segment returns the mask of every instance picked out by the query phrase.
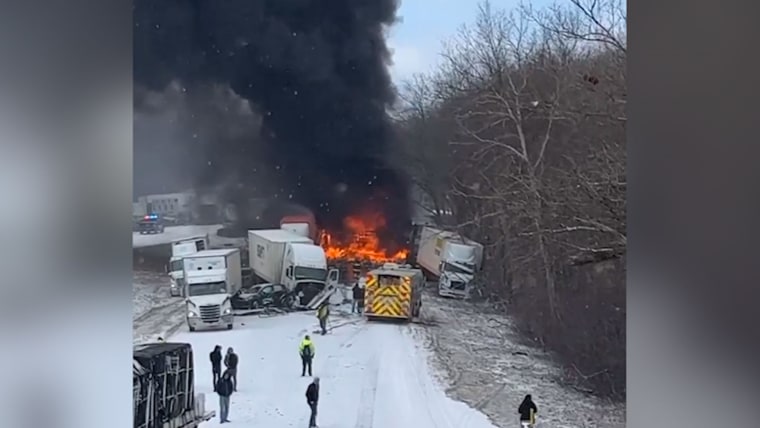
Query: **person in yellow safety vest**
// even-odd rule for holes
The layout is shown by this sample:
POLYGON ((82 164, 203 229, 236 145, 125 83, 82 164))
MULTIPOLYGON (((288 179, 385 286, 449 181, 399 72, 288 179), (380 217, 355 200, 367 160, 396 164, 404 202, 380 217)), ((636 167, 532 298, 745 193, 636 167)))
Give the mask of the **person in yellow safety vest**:
POLYGON ((317 311, 317 317, 319 320, 321 330, 321 334, 324 335, 327 333, 327 321, 329 314, 329 307, 327 302, 323 302, 320 306, 317 311))
POLYGON ((314 344, 311 340, 309 335, 306 335, 299 345, 299 354, 302 360, 302 377, 306 376, 307 366, 308 368, 308 375, 312 377, 312 361, 315 354, 315 349, 314 344))

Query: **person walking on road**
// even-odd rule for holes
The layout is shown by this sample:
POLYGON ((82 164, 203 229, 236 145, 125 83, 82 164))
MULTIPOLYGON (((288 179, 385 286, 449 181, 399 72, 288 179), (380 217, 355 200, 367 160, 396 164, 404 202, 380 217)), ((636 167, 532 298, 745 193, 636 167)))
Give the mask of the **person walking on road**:
POLYGON ((358 293, 356 298, 357 300, 357 308, 358 314, 363 314, 365 298, 365 288, 363 285, 359 285, 358 289, 358 293))
POLYGON ((531 428, 535 426, 535 417, 537 413, 537 406, 533 402, 530 393, 524 397, 522 402, 518 408, 518 412, 520 416, 520 421, 521 427, 527 427, 531 428))
POLYGON ((212 367, 212 371, 213 377, 212 384, 215 387, 221 376, 222 354, 222 346, 216 345, 214 349, 210 354, 210 360, 212 367))
POLYGON ((315 354, 315 348, 313 343, 311 340, 309 335, 306 335, 299 345, 299 353, 301 357, 302 361, 302 377, 306 375, 307 367, 308 369, 308 375, 312 377, 312 361, 315 354))
POLYGON ((233 392, 232 376, 229 369, 227 369, 215 385, 215 390, 219 396, 219 413, 220 423, 231 422, 228 420, 229 414, 230 402, 230 398, 233 392))
POLYGON ((317 408, 319 396, 319 377, 314 377, 313 381, 308 385, 306 392, 306 398, 310 409, 310 413, 309 428, 317 428, 316 420, 317 414, 317 408))
POLYGON ((329 315, 329 306, 327 300, 320 305, 320 306, 317 312, 317 317, 318 317, 321 330, 321 334, 324 335, 327 333, 327 322, 329 315))
POLYGON ((229 347, 226 355, 224 359, 224 363, 227 368, 227 372, 229 372, 232 380, 233 387, 233 391, 237 391, 237 377, 238 359, 238 355, 234 351, 232 347, 229 347))
POLYGON ((364 302, 364 288, 357 282, 352 290, 353 296, 352 313, 362 314, 363 310, 364 302))

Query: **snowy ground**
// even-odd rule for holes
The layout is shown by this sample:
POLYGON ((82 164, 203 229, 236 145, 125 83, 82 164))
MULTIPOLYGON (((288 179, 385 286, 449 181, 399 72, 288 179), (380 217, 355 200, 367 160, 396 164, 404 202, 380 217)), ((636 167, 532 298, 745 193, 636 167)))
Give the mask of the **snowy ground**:
POLYGON ((148 234, 142 235, 138 232, 133 232, 133 248, 138 247, 142 247, 165 244, 169 244, 173 241, 194 236, 203 235, 207 233, 215 236, 217 230, 221 228, 221 225, 189 225, 185 226, 170 226, 165 228, 164 233, 156 234, 148 234))
MULTIPOLYGON (((318 425, 322 428, 392 427, 397 428, 494 428, 485 416, 461 403, 449 399, 434 379, 427 364, 427 352, 421 344, 417 328, 407 325, 380 323, 368 323, 358 317, 333 317, 334 328, 327 336, 313 335, 317 327, 313 313, 297 313, 266 318, 238 318, 234 330, 189 333, 184 328, 170 340, 192 343, 196 358, 196 391, 207 394, 207 409, 217 409, 217 399, 212 390, 212 376, 207 356, 214 346, 233 347, 240 356, 238 378, 240 390, 231 397, 231 426, 304 427, 308 426, 308 410, 303 393, 311 379, 300 377, 300 359, 297 352, 299 342, 305 334, 311 334, 315 342, 314 375, 321 377, 321 383, 318 425)), ((202 428, 218 427, 218 420, 202 424, 202 428)))
POLYGON ((509 320, 502 316, 487 313, 467 302, 440 298, 431 294, 424 294, 423 317, 436 321, 438 325, 424 330, 425 337, 433 356, 433 366, 446 374, 444 382, 448 384, 447 393, 452 397, 486 413, 496 425, 502 427, 515 426, 516 410, 524 394, 531 394, 539 409, 539 428, 574 428, 578 427, 625 428, 625 407, 621 405, 612 405, 557 384, 558 370, 541 351, 521 344, 509 320))
MULTIPOLYGON (((469 303, 424 294, 423 317, 435 325, 369 323, 360 318, 333 311, 331 334, 324 337, 313 334, 317 327, 313 313, 299 313, 265 318, 238 317, 233 331, 186 332, 182 299, 168 296, 168 279, 164 273, 134 272, 134 342, 154 341, 158 336, 192 344, 195 351, 197 392, 206 393, 208 410, 217 410, 217 397, 212 393, 210 368, 206 357, 214 345, 231 346, 240 354, 240 390, 232 399, 231 426, 306 427, 308 411, 303 394, 309 379, 300 377, 300 362, 296 351, 299 339, 311 333, 316 343, 315 375, 322 376, 323 382, 319 421, 321 428, 396 427, 506 428, 515 426, 516 408, 525 393, 532 394, 539 407, 539 428, 621 428, 625 426, 625 411, 622 405, 611 405, 557 384, 557 368, 540 351, 520 344, 508 319, 487 313, 469 303)), ((217 427, 218 421, 203 423, 202 428, 217 427)))
POLYGON ((135 271, 133 278, 133 339, 135 343, 154 341, 159 337, 166 337, 175 332, 184 322, 184 304, 182 299, 177 297, 171 297, 169 293, 169 279, 166 274, 140 271, 135 271))

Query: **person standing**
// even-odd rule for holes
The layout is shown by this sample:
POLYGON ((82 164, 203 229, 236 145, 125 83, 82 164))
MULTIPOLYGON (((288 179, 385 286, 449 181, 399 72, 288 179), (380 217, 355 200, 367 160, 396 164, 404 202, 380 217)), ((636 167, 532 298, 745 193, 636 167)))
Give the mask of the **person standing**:
POLYGON ((232 376, 229 369, 227 369, 215 385, 215 390, 219 396, 219 413, 220 423, 231 422, 227 419, 229 418, 230 398, 234 389, 233 387, 232 376))
POLYGON ((535 416, 537 413, 537 407, 533 401, 531 395, 526 395, 518 408, 518 412, 520 416, 520 422, 521 426, 533 427, 535 424, 535 416))
POLYGON ((317 408, 319 396, 319 385, 320 381, 319 377, 314 377, 313 381, 308 385, 306 392, 307 405, 308 404, 310 409, 310 413, 309 428, 317 428, 316 422, 317 412, 317 408))
POLYGON ((210 360, 212 367, 212 373, 213 377, 212 384, 215 387, 221 376, 222 354, 222 348, 220 345, 216 345, 214 349, 210 354, 210 360))
POLYGON ((360 287, 358 282, 358 280, 354 286, 353 285, 352 292, 352 313, 358 313, 359 308, 358 301, 359 303, 360 287))
POLYGON ((359 285, 357 300, 357 310, 359 314, 363 314, 365 298, 365 287, 361 285, 359 285))
POLYGON ((238 355, 234 351, 232 347, 229 347, 226 355, 224 359, 224 363, 227 368, 226 372, 229 372, 232 380, 233 387, 233 391, 237 391, 237 377, 238 359, 238 355))
POLYGON ((319 320, 319 324, 321 329, 321 334, 324 335, 327 333, 327 322, 329 314, 329 307, 328 302, 324 301, 320 306, 317 312, 317 316, 319 320))
POLYGON ((309 376, 312 376, 312 361, 315 354, 315 348, 313 343, 311 340, 309 335, 306 335, 299 345, 299 353, 301 357, 302 361, 302 377, 306 375, 306 371, 308 366, 308 372, 309 376))

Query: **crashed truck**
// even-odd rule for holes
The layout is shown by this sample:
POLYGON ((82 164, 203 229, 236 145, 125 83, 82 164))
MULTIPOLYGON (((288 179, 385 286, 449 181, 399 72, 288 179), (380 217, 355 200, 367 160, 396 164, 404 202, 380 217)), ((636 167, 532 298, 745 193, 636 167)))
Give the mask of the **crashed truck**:
POLYGON ((185 296, 184 277, 184 271, 183 258, 187 256, 209 248, 209 235, 205 234, 181 239, 172 242, 172 253, 169 264, 166 268, 166 271, 170 277, 170 292, 171 296, 185 296))
POLYGON ((311 238, 287 229, 267 229, 265 230, 249 230, 248 235, 250 266, 253 271, 255 284, 264 284, 283 285, 294 297, 294 309, 315 309, 332 295, 336 289, 339 279, 338 269, 328 269, 326 256, 323 248, 315 244, 311 238))
POLYGON ((135 345, 133 352, 133 428, 195 428, 214 417, 215 411, 205 411, 205 398, 203 394, 195 394, 194 381, 193 353, 191 345, 184 343, 159 343, 135 345))
POLYGON ((431 278, 436 280, 438 285, 438 294, 443 297, 464 298, 468 296, 475 273, 482 267, 483 253, 483 246, 479 243, 463 237, 457 233, 443 230, 428 226, 420 226, 416 232, 414 253, 416 264, 424 270, 431 278))

